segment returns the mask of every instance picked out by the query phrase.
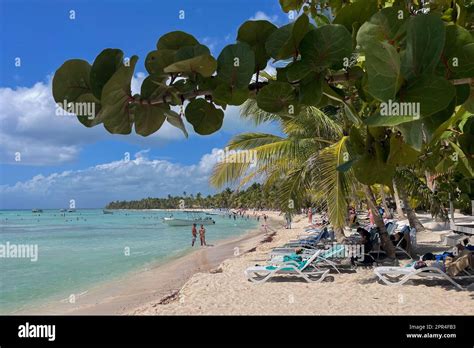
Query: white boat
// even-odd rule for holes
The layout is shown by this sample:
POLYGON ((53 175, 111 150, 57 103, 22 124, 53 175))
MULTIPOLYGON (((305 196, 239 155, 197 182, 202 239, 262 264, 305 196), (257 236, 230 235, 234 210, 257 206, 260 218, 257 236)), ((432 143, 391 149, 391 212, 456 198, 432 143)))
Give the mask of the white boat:
POLYGON ((32 209, 32 213, 43 213, 43 210, 41 209, 32 209))
POLYGON ((108 210, 104 209, 103 212, 103 214, 113 214, 113 211, 108 210))
POLYGON ((208 217, 200 218, 183 218, 165 217, 162 221, 170 226, 190 226, 194 224, 199 225, 210 225, 215 224, 215 222, 212 218, 208 217))

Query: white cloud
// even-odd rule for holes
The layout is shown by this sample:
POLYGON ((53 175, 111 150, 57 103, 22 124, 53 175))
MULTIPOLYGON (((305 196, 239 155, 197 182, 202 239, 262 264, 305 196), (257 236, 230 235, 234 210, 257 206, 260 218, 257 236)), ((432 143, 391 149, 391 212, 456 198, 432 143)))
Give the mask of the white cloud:
POLYGON ((82 170, 66 171, 45 176, 37 175, 29 180, 10 185, 0 186, 0 209, 17 208, 30 208, 34 207, 49 208, 67 207, 70 200, 74 198, 77 208, 100 207, 113 200, 122 200, 139 199, 147 197, 163 197, 169 194, 180 194, 184 191, 192 193, 200 192, 206 195, 212 191, 208 184, 209 175, 220 154, 218 149, 213 149, 211 153, 205 154, 197 164, 189 165, 183 165, 164 160, 149 159, 147 156, 148 150, 144 150, 135 154, 135 159, 115 161, 98 165, 82 170))
MULTIPOLYGON (((51 78, 47 83, 39 82, 32 87, 0 88, 0 163, 12 163, 30 165, 56 165, 66 163, 77 159, 83 146, 103 140, 117 139, 147 147, 156 147, 172 141, 184 141, 185 139, 181 131, 166 122, 157 133, 145 138, 135 134, 125 136, 109 134, 101 125, 88 129, 78 122, 75 116, 56 116, 56 106, 51 94, 51 78), (21 162, 15 162, 15 156, 19 152, 21 156, 21 162)), ((255 127, 252 123, 240 119, 238 107, 229 107, 225 112, 224 124, 222 131, 231 134, 248 131, 254 131, 255 127)), ((131 87, 133 93, 139 93, 141 84, 145 77, 144 73, 138 72, 132 80, 131 87)), ((191 136, 198 136, 193 132, 191 124, 185 124, 191 136)))
POLYGON ((254 16, 249 19, 252 20, 266 20, 271 22, 275 22, 278 20, 278 16, 276 15, 268 16, 265 12, 261 11, 257 11, 254 16))

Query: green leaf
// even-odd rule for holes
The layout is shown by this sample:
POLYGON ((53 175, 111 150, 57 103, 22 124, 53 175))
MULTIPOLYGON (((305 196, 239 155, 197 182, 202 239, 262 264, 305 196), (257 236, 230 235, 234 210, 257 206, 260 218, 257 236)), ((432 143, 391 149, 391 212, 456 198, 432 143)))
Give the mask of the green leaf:
POLYGON ((363 48, 375 42, 383 42, 391 44, 400 42, 405 37, 406 31, 406 27, 408 15, 399 9, 389 7, 383 9, 372 16, 369 21, 362 24, 357 34, 357 43, 363 48))
POLYGON ((166 84, 161 83, 161 79, 154 76, 154 75, 150 75, 145 78, 143 82, 142 82, 140 95, 142 99, 149 100, 161 97, 169 88, 166 84))
POLYGON ((456 89, 450 82, 439 76, 431 75, 424 75, 406 88, 400 91, 399 97, 403 102, 414 103, 419 103, 420 109, 420 114, 421 118, 429 116, 446 108, 450 103, 456 94, 456 89))
POLYGON ((311 71, 311 67, 305 62, 300 60, 289 64, 286 68, 286 76, 288 81, 291 82, 297 82, 305 78, 311 71))
POLYGON ((401 60, 403 76, 407 79, 411 79, 420 75, 433 73, 435 68, 439 62, 445 41, 445 26, 442 20, 434 14, 420 15, 410 18, 407 25, 406 49, 403 51, 401 60))
POLYGON ((276 60, 280 60, 298 56, 300 42, 306 34, 311 28, 308 17, 303 14, 296 21, 281 27, 271 33, 266 42, 265 45, 266 50, 270 56, 276 60))
POLYGON ((287 13, 290 11, 294 10, 298 12, 301 8, 303 5, 305 1, 303 0, 279 0, 280 4, 281 7, 284 12, 287 13))
POLYGON ((132 55, 129 66, 122 65, 103 87, 101 100, 102 102, 102 111, 104 127, 111 133, 116 134, 130 134, 132 127, 132 121, 130 117, 130 110, 128 101, 131 96, 131 80, 133 76, 134 70, 138 57, 132 55))
POLYGON ((474 40, 470 32, 463 28, 457 25, 450 25, 446 27, 446 40, 443 52, 442 60, 438 65, 438 72, 450 78, 465 78, 474 76, 474 40))
POLYGON ((74 60, 69 60, 62 64, 60 68, 55 72, 52 83, 52 91, 54 100, 62 105, 66 100, 66 103, 75 102, 80 95, 88 93, 91 93, 90 80, 89 81, 91 67, 89 63, 83 60, 73 59, 74 60))
POLYGON ((372 44, 366 44, 365 54, 366 60, 365 64, 368 75, 368 91, 373 97, 385 102, 390 99, 394 99, 402 82, 400 71, 400 56, 394 47, 387 43, 374 43, 372 44))
POLYGON ((413 122, 401 124, 397 126, 397 127, 401 132, 406 143, 413 147, 416 150, 421 151, 421 150, 423 144, 423 140, 422 136, 423 136, 422 122, 419 120, 413 122))
POLYGON ((103 87, 106 83, 122 64, 123 58, 123 51, 119 49, 113 49, 109 48, 102 51, 96 58, 91 68, 90 73, 90 83, 92 92, 96 98, 100 99, 103 87))
POLYGON ((136 106, 134 115, 135 125, 135 131, 136 133, 145 137, 156 132, 156 131, 160 129, 166 118, 165 112, 169 110, 169 106, 165 104, 160 105, 140 104, 136 106))
POLYGON ((460 169, 467 177, 472 178, 474 177, 474 171, 470 164, 468 159, 465 154, 458 145, 451 141, 448 141, 450 145, 454 150, 457 155, 457 159, 458 165, 460 169))
POLYGON ((147 71, 151 74, 158 75, 164 74, 164 68, 170 65, 174 62, 175 51, 166 49, 156 50, 150 52, 147 56, 145 62, 145 67, 147 71))
POLYGON ((187 73, 198 73, 204 77, 210 77, 215 71, 217 67, 217 62, 211 55, 206 54, 200 56, 176 62, 166 67, 164 70, 165 73, 180 73, 178 72, 187 73))
POLYGON ((379 184, 390 185, 395 171, 395 166, 384 163, 384 162, 373 157, 368 154, 365 154, 356 161, 352 166, 353 171, 358 181, 364 184, 368 185, 379 184))
POLYGON ((200 44, 193 36, 189 34, 182 31, 174 31, 168 33, 164 35, 158 40, 157 45, 157 50, 167 49, 171 50, 176 51, 183 47, 188 46, 192 46, 200 44))
POLYGON ((223 111, 214 107, 214 105, 208 102, 204 99, 193 99, 187 106, 185 111, 185 115, 188 122, 192 124, 195 132, 202 135, 208 135, 213 133, 220 129, 222 126, 224 115, 223 111))
POLYGON ((380 113, 375 113, 364 120, 364 123, 369 126, 377 127, 388 126, 395 126, 404 123, 411 122, 415 120, 414 116, 406 115, 399 115, 401 116, 393 115, 383 115, 380 113))
POLYGON ((253 51, 255 55, 255 71, 265 69, 265 68, 270 57, 265 48, 265 44, 268 38, 277 28, 276 26, 269 22, 265 20, 259 20, 255 21, 247 21, 242 24, 238 30, 237 41, 246 43, 250 46, 253 51))
POLYGON ((271 82, 260 90, 257 96, 257 104, 259 108, 263 110, 268 112, 275 113, 283 111, 291 105, 295 105, 295 98, 294 91, 293 87, 289 84, 284 82, 273 81, 271 82))
POLYGON ((402 166, 411 164, 415 162, 420 154, 420 152, 415 150, 410 146, 403 142, 402 138, 392 134, 390 141, 390 153, 386 163, 396 166, 402 166))
POLYGON ((353 28, 353 23, 357 23, 361 25, 367 21, 378 9, 376 0, 364 0, 351 3, 347 4, 338 11, 336 16, 332 24, 340 24, 345 26, 348 31, 352 32, 353 28))
POLYGON ((181 116, 179 114, 172 110, 166 110, 164 113, 166 117, 166 121, 175 127, 180 129, 184 134, 187 139, 188 135, 188 134, 181 116))
POLYGON ((352 42, 351 35, 344 26, 331 24, 318 28, 307 33, 301 43, 300 48, 302 59, 307 64, 314 70, 317 71, 324 67, 328 67, 335 64, 342 66, 343 60, 345 58, 349 58, 352 53, 352 42))
POLYGON ((86 108, 82 108, 82 113, 79 107, 79 112, 75 112, 78 119, 84 126, 88 127, 92 127, 97 125, 103 122, 102 115, 100 112, 101 108, 100 101, 91 93, 86 93, 81 95, 76 99, 75 103, 81 103, 86 108), (89 110, 91 113, 89 114, 89 110), (87 103, 83 104, 82 103, 87 103))
POLYGON ((300 82, 299 98, 299 102, 305 105, 312 106, 317 106, 321 99, 323 93, 323 89, 322 84, 323 76, 318 74, 317 76, 310 76, 304 80, 300 82))
POLYGON ((217 77, 221 82, 225 83, 234 88, 240 89, 248 87, 250 81, 255 70, 255 56, 249 45, 245 43, 238 43, 236 44, 228 45, 223 49, 218 58, 217 77))
POLYGON ((203 45, 197 44, 199 45, 190 46, 186 46, 179 49, 175 54, 174 58, 174 62, 182 61, 203 55, 210 55, 210 51, 208 47, 203 45))
POLYGON ((212 94, 213 100, 220 104, 224 103, 230 105, 242 105, 249 97, 249 92, 248 88, 238 89, 233 89, 225 84, 220 84, 215 89, 212 94))
POLYGON ((346 172, 351 169, 352 165, 357 161, 354 159, 352 159, 348 161, 343 163, 336 167, 336 170, 340 172, 346 172))

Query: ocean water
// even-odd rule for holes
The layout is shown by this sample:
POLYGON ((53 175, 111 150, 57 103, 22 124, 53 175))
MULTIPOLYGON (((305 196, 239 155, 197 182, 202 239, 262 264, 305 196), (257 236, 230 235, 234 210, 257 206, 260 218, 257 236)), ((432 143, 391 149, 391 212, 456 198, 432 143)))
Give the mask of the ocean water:
MULTIPOLYGON (((13 313, 37 305, 68 298, 72 294, 81 294, 93 285, 118 277, 132 271, 145 268, 152 263, 168 261, 191 251, 191 226, 172 227, 163 223, 160 219, 172 213, 163 211, 114 211, 114 214, 104 214, 101 209, 93 209, 60 214, 59 210, 45 210, 40 214, 29 211, 0 211, 0 245, 37 245, 37 261, 27 258, 18 258, 12 257, 0 258, 0 314, 13 313)), ((207 244, 213 244, 220 240, 240 235, 258 226, 256 219, 230 219, 226 216, 212 215, 217 224, 205 226, 207 244)), ((173 212, 174 217, 185 217, 184 213, 173 212)))

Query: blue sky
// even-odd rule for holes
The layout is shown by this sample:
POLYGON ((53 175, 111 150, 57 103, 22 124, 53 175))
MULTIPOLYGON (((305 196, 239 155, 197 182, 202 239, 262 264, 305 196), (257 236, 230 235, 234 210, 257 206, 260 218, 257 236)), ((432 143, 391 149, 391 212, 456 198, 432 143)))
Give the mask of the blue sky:
POLYGON ((99 51, 109 47, 122 49, 127 57, 137 54, 140 58, 131 87, 137 91, 146 73, 143 63, 147 53, 155 48, 158 38, 164 33, 175 30, 187 31, 209 47, 215 58, 225 45, 234 43, 239 25, 249 19, 268 19, 279 25, 287 24, 288 18, 281 10, 277 0, 140 0, 50 1, 40 0, 0 0, 0 70, 0 209, 66 206, 70 199, 75 199, 77 207, 101 207, 109 201, 117 199, 135 199, 150 196, 165 196, 169 193, 178 194, 183 191, 209 193, 213 190, 206 184, 218 148, 222 149, 233 135, 247 131, 277 132, 273 125, 256 127, 239 119, 237 107, 229 108, 225 114, 224 126, 218 133, 205 137, 193 134, 191 125, 186 125, 191 137, 185 139, 177 129, 167 125, 150 137, 110 135, 100 125, 92 129, 85 129, 74 117, 56 116, 51 93, 51 79, 55 71, 66 59, 81 58, 92 63, 99 51), (124 153, 129 153, 132 161, 124 162, 124 153), (17 151, 21 157, 21 161, 14 161, 17 151), (180 10, 184 11, 185 19, 179 19, 180 10), (15 66, 16 58, 21 59, 21 66, 15 66), (75 19, 70 19, 71 10, 75 12, 75 19))

